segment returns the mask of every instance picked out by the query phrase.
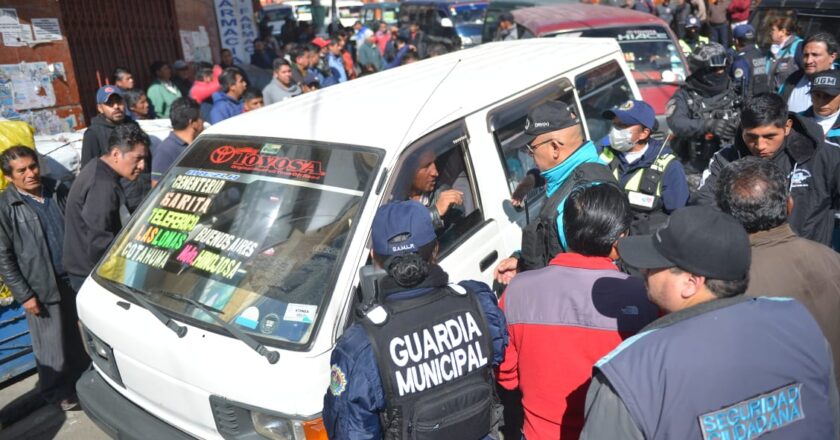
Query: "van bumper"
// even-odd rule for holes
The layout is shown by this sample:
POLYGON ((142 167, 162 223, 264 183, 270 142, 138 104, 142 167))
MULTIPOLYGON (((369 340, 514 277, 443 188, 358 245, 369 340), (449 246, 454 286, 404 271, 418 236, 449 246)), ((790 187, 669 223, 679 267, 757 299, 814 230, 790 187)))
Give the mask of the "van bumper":
POLYGON ((91 368, 83 374, 76 384, 76 389, 79 401, 84 411, 97 425, 101 429, 112 438, 131 440, 158 439, 195 440, 193 437, 162 421, 127 399, 108 384, 95 369, 91 368))

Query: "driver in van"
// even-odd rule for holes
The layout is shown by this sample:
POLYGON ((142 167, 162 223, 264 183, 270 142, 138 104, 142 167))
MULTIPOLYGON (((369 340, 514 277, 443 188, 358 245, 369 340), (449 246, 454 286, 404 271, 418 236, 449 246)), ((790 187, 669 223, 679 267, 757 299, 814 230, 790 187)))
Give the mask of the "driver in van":
POLYGON ((505 319, 494 294, 487 285, 476 281, 449 283, 449 277, 437 263, 438 241, 425 207, 413 200, 388 203, 378 209, 372 224, 372 256, 375 265, 388 273, 379 282, 374 305, 340 337, 331 356, 331 380, 324 399, 323 419, 330 439, 379 439, 384 438, 463 439, 497 438, 502 414, 495 391, 493 371, 503 360, 508 338, 505 319))
POLYGON ((434 150, 428 150, 421 153, 418 160, 418 168, 412 180, 408 193, 408 199, 417 201, 428 208, 432 223, 436 231, 442 231, 451 222, 464 214, 463 209, 452 209, 456 206, 464 207, 464 192, 457 189, 452 189, 447 185, 438 187, 437 185, 440 174, 435 161, 436 157, 434 150))

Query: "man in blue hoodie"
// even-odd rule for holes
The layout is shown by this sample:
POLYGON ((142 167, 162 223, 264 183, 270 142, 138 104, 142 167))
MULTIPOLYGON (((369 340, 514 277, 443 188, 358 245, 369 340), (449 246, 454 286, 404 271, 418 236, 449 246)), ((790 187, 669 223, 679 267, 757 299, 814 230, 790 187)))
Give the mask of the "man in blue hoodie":
POLYGON ((235 68, 226 68, 219 77, 219 83, 222 91, 216 92, 212 95, 213 103, 213 107, 210 113, 209 123, 215 124, 224 120, 242 113, 243 108, 240 99, 247 89, 248 84, 239 71, 235 68))
POLYGON ((539 172, 531 171, 520 186, 541 186, 544 181, 546 198, 537 219, 531 221, 523 231, 521 252, 501 261, 494 271, 496 280, 506 285, 519 271, 543 268, 559 253, 566 252, 567 248, 563 227, 564 202, 573 189, 579 186, 602 183, 615 183, 615 177, 599 158, 597 149, 593 142, 585 139, 580 119, 575 113, 574 108, 561 101, 549 101, 534 108, 527 116, 524 131, 526 143, 523 147, 533 158, 539 172))

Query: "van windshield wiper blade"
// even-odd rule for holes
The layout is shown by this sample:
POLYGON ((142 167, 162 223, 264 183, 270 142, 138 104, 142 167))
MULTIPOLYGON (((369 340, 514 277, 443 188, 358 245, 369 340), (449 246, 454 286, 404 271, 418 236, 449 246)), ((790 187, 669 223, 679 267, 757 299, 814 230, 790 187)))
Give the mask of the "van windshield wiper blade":
POLYGON ((106 280, 118 289, 128 294, 133 299, 143 307, 147 309, 154 317, 171 330, 180 338, 184 337, 187 331, 187 327, 178 324, 172 319, 163 313, 154 305, 145 298, 146 293, 139 289, 124 284, 109 280, 106 280))
POLYGON ((261 344, 252 337, 233 325, 223 320, 218 316, 222 311, 187 297, 185 297, 160 289, 153 289, 152 292, 166 297, 192 306, 202 311, 213 319, 217 323, 227 330, 231 335, 244 343, 253 350, 267 359, 270 364, 274 364, 278 362, 280 356, 278 352, 268 349, 265 345, 261 344))

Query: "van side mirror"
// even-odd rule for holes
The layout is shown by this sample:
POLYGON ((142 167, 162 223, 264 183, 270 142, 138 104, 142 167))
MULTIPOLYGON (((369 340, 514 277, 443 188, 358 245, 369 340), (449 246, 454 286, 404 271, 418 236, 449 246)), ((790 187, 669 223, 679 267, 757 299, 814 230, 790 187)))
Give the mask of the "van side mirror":
POLYGON ((454 27, 453 23, 451 19, 447 17, 445 17, 440 19, 440 26, 444 28, 452 28, 454 27))
POLYGON ((364 317, 367 312, 378 302, 380 289, 378 282, 388 274, 384 269, 378 268, 372 265, 366 265, 359 269, 361 298, 356 311, 359 318, 364 317))

